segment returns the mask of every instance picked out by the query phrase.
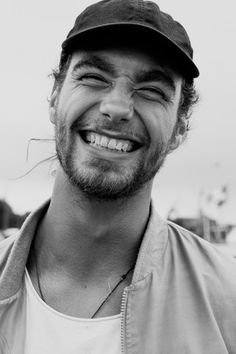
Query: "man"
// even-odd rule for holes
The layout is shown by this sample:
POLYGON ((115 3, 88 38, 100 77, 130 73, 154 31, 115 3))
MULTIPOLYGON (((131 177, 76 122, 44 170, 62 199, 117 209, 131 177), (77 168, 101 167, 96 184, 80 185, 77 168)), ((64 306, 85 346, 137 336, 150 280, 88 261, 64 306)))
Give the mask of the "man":
POLYGON ((179 146, 187 134, 191 105, 197 100, 192 80, 200 74, 192 59, 192 48, 186 32, 182 26, 160 10, 153 2, 134 0, 106 0, 90 6, 79 16, 63 44, 59 71, 55 73, 55 82, 50 102, 50 120, 55 126, 56 151, 60 163, 51 200, 28 218, 18 235, 3 241, 0 246, 0 333, 1 353, 159 353, 204 353, 213 354, 236 353, 235 321, 236 301, 236 269, 234 260, 223 258, 211 245, 172 223, 167 223, 158 216, 151 205, 151 194, 153 179, 168 154, 179 146))

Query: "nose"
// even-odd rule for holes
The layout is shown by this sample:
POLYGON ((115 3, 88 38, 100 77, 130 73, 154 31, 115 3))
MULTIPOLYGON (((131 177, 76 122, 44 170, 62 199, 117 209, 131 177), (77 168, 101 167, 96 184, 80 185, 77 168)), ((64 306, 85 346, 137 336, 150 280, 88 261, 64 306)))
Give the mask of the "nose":
POLYGON ((121 85, 117 85, 111 88, 110 90, 103 98, 100 105, 100 112, 104 115, 111 120, 115 122, 124 121, 129 121, 133 116, 133 102, 132 93, 126 88, 121 85))

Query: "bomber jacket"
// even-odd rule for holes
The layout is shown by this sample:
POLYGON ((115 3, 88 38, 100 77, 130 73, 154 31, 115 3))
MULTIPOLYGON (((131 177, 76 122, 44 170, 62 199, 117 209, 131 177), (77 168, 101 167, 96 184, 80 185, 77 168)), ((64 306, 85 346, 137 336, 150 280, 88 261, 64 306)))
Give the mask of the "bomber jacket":
MULTIPOLYGON (((121 338, 122 352, 128 354, 219 354, 236 354, 236 262, 233 258, 224 256, 209 243, 173 223, 162 220, 152 207, 148 224, 139 252, 131 284, 124 290, 121 308, 122 319, 121 338)), ((48 207, 48 202, 29 216, 18 233, 0 242, 0 354, 23 354, 26 326, 26 307, 23 294, 23 278, 31 243, 34 236, 36 226, 41 216, 48 207)))

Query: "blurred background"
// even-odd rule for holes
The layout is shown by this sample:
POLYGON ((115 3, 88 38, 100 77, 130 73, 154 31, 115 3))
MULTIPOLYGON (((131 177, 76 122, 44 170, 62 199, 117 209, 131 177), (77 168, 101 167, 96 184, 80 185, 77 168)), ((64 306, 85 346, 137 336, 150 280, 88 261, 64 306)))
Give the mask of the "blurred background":
MULTIPOLYGON (((169 13, 186 27, 192 42, 195 61, 200 70, 201 76, 195 82, 201 98, 191 118, 191 129, 187 141, 175 152, 169 156, 164 167, 156 178, 153 193, 153 201, 161 216, 174 220, 196 232, 201 236, 223 246, 230 244, 231 250, 234 246, 236 218, 236 138, 235 96, 236 86, 236 43, 235 39, 236 27, 235 15, 236 5, 234 0, 227 0, 223 3, 210 0, 206 1, 180 0, 159 0, 158 3, 162 10, 169 13)), ((47 0, 36 1, 24 0, 8 0, 0 4, 1 65, 0 146, 0 212, 1 228, 19 226, 28 212, 36 207, 50 196, 53 183, 53 173, 57 165, 50 162, 41 164, 26 176, 19 178, 42 160, 54 155, 53 129, 48 118, 48 104, 47 99, 50 95, 52 84, 51 72, 58 64, 61 43, 72 26, 78 13, 94 1, 72 0, 65 1, 47 0), (28 155, 27 148, 30 140, 28 155)))

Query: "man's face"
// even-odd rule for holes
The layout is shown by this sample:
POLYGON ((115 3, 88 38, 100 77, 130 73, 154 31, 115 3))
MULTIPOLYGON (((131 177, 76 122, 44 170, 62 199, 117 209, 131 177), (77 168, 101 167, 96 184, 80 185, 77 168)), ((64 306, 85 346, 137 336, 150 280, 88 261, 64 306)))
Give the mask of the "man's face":
POLYGON ((100 199, 116 199, 130 196, 152 180, 154 176, 163 163, 166 155, 170 151, 177 120, 177 115, 181 92, 181 78, 172 72, 169 68, 161 66, 152 56, 137 49, 127 48, 78 51, 73 54, 69 68, 62 87, 59 92, 54 93, 51 104, 53 108, 50 120, 55 124, 57 154, 63 168, 73 184, 83 191, 86 195, 100 199))

